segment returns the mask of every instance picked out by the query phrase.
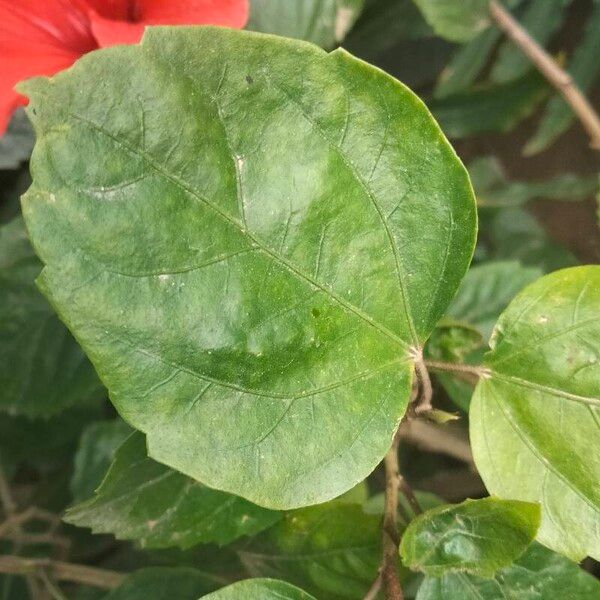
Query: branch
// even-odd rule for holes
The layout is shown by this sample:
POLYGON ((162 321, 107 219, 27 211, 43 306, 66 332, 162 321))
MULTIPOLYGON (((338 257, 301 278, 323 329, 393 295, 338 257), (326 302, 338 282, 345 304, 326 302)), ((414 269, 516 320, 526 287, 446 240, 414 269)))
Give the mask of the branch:
POLYGON ((43 577, 43 573, 50 574, 55 580, 72 582, 108 590, 118 587, 127 575, 118 572, 48 559, 30 559, 9 555, 0 555, 0 573, 16 575, 32 575, 43 577))
POLYGON ((445 454, 462 461, 470 465, 474 464, 470 446, 467 438, 462 436, 452 427, 448 425, 443 426, 439 426, 417 418, 416 420, 406 421, 401 425, 400 434, 402 438, 422 449, 431 452, 445 454))
POLYGON ((403 594, 397 571, 399 537, 397 530, 397 516, 399 487, 400 481, 398 451, 400 436, 396 433, 391 447, 384 459, 386 482, 384 511, 382 533, 382 561, 380 574, 383 587, 388 600, 403 600, 403 594))
POLYGON ((600 150, 600 119, 589 102, 576 85, 569 74, 559 66, 552 58, 528 33, 498 1, 491 0, 489 6, 490 14, 498 27, 512 40, 549 82, 553 86, 560 92, 565 100, 571 107, 590 137, 590 147, 596 150, 600 150))
POLYGON ((428 412, 432 410, 432 403, 433 389, 428 370, 423 359, 422 350, 420 349, 413 349, 412 353, 412 357, 414 361, 415 369, 420 386, 420 395, 415 407, 415 414, 419 415, 428 412))
POLYGON ((472 375, 478 378, 489 378, 491 374, 487 367, 465 364, 438 361, 426 360, 424 363, 426 367, 430 369, 458 374, 472 375))

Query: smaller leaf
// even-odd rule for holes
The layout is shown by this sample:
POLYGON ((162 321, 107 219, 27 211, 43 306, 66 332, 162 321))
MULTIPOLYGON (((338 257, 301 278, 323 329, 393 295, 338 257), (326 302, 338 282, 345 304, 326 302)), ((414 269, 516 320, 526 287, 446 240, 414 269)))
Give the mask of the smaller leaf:
POLYGON ((515 563, 497 572, 494 579, 486 579, 462 573, 447 573, 441 578, 427 577, 419 589, 416 600, 465 600, 465 598, 476 598, 480 600, 507 600, 508 598, 522 600, 596 600, 600 595, 600 584, 596 578, 578 567, 578 565, 534 542, 515 563))
POLYGON ((534 539, 540 522, 540 505, 518 501, 506 501, 493 498, 486 498, 481 500, 468 500, 458 505, 447 505, 433 509, 421 515, 411 522, 401 538, 400 553, 404 564, 414 570, 418 570, 433 576, 439 576, 449 572, 464 572, 490 578, 498 569, 508 566, 520 555, 534 539))
POLYGON ((94 498, 67 510, 65 522, 84 527, 89 527, 96 533, 112 533, 119 539, 136 539, 145 548, 162 548, 175 546, 185 549, 199 543, 210 543, 226 544, 239 537, 254 534, 276 522, 280 517, 280 513, 259 507, 241 498, 206 487, 192 479, 147 457, 145 436, 136 432, 117 450, 114 461, 94 498))
POLYGON ((240 551, 242 562, 253 576, 275 577, 298 585, 317 596, 321 600, 346 600, 363 598, 376 576, 380 558, 380 517, 372 514, 366 514, 360 506, 333 501, 325 504, 288 512, 278 524, 248 542, 240 551))
POLYGON ((90 498, 101 483, 111 463, 117 449, 133 431, 123 420, 117 418, 111 421, 104 421, 93 423, 83 431, 75 458, 74 470, 71 482, 71 489, 74 501, 79 502, 90 498))
POLYGON ((302 590, 288 583, 272 579, 248 579, 233 584, 218 591, 204 597, 205 600, 310 600, 315 600, 315 598, 302 590))
POLYGON ((548 94, 548 88, 542 77, 535 73, 505 84, 476 86, 470 90, 433 100, 429 103, 429 107, 440 124, 445 134, 452 138, 461 138, 488 132, 508 132, 524 119, 531 115, 535 109, 548 94))
POLYGON ((199 571, 189 568, 152 567, 139 570, 128 576, 122 584, 103 598, 103 600, 195 600, 214 589, 214 582, 199 571))

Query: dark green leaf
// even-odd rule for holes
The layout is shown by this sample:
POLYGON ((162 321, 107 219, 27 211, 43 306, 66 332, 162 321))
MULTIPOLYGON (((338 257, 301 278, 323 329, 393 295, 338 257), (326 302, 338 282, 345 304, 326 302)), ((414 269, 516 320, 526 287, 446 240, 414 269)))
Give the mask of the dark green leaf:
POLYGON ((480 211, 481 247, 486 249, 488 259, 503 260, 517 260, 524 265, 531 265, 542 269, 547 272, 560 268, 577 264, 576 258, 566 249, 552 242, 545 231, 531 214, 520 208, 499 209, 480 211))
POLYGON ((96 533, 112 533, 119 539, 136 539, 142 547, 157 548, 176 546, 185 549, 197 544, 213 542, 224 544, 242 536, 254 534, 278 521, 281 514, 254 505, 243 499, 207 487, 147 457, 145 440, 142 434, 134 433, 116 452, 114 461, 96 494, 93 498, 68 510, 64 520, 74 525, 89 527, 96 533))
MULTIPOLYGON (((527 285, 540 277, 543 273, 540 268, 523 266, 518 261, 491 261, 473 267, 469 270, 448 310, 449 316, 477 327, 485 340, 489 339, 495 324, 502 311, 506 308, 515 295, 527 285)), ((444 356, 443 360, 448 360, 449 356, 444 356)))
POLYGON ((252 575, 275 577, 298 585, 322 600, 337 600, 360 599, 365 595, 376 576, 380 558, 380 517, 372 514, 366 514, 360 506, 333 502, 327 504, 289 512, 276 526, 264 532, 241 549, 240 555, 244 564, 252 575))
POLYGON ((21 218, 18 218, 0 228, 0 390, 0 409, 15 415, 24 415, 28 417, 49 417, 72 405, 98 395, 101 387, 95 372, 81 350, 36 287, 34 281, 42 267, 31 247, 21 218))
POLYGON ((34 134, 28 119, 23 111, 19 110, 13 116, 6 132, 0 139, 0 170, 17 169, 21 163, 29 159, 32 150, 34 145, 34 134))
POLYGON ((285 582, 272 579, 249 579, 231 585, 209 595, 204 597, 208 600, 315 600, 315 598, 298 588, 285 582))
MULTIPOLYGON (((600 71, 600 62, 597 58, 600 54, 600 2, 595 0, 593 12, 587 21, 585 33, 582 41, 576 49, 568 66, 568 70, 577 86, 585 91, 589 89, 600 71)), ((550 101, 536 133, 525 147, 524 154, 529 155, 539 153, 551 145, 560 135, 566 131, 575 118, 571 108, 558 93, 550 101)))
POLYGON ((479 500, 469 500, 457 505, 447 505, 435 508, 424 513, 411 522, 402 536, 400 554, 404 565, 432 576, 440 576, 449 572, 461 572, 491 578, 496 571, 509 565, 524 552, 534 539, 540 523, 540 505, 515 501, 505 501, 494 498, 486 498, 479 500))
POLYGON ((494 156, 478 158, 469 165, 469 171, 476 194, 478 205, 484 207, 507 207, 521 205, 531 200, 542 199, 571 200, 575 201, 587 199, 597 193, 599 186, 598 176, 581 176, 573 174, 564 174, 542 181, 509 181, 499 161, 494 156))
POLYGON ((102 481, 113 459, 116 450, 132 432, 131 428, 121 419, 116 419, 112 421, 104 421, 93 423, 87 427, 82 433, 78 449, 76 453, 74 471, 71 482, 71 489, 74 502, 81 502, 91 497, 102 481))
POLYGON ((567 559, 539 545, 534 543, 514 564, 498 572, 494 579, 485 579, 470 575, 457 573, 448 574, 440 578, 426 578, 417 595, 417 600, 464 600, 468 598, 476 598, 480 600, 507 600, 507 598, 518 600, 596 600, 600 595, 600 585, 594 577, 567 559))
POLYGON ((103 600, 197 600, 214 589, 214 583, 202 573, 194 569, 185 568, 152 567, 139 570, 130 575, 119 587, 105 596, 103 600))
POLYGON ((463 0, 459 2, 455 0, 414 0, 426 19, 438 35, 452 41, 459 42, 465 42, 470 40, 483 30, 489 26, 490 21, 488 13, 489 0, 463 0))
POLYGON ((303 0, 291 2, 287 0, 250 0, 251 9, 249 22, 247 28, 251 30, 305 40, 319 45, 325 48, 332 48, 343 40, 360 14, 365 0, 303 0))
POLYGON ((149 28, 142 45, 113 48, 85 56, 75 67, 51 80, 36 79, 25 86, 39 139, 33 157, 34 184, 24 199, 24 213, 45 267, 39 284, 90 355, 123 418, 147 434, 150 456, 215 488, 223 489, 268 507, 289 508, 335 498, 366 477, 383 457, 408 402, 415 347, 421 347, 445 311, 469 264, 475 235, 475 207, 466 171, 419 99, 391 77, 339 50, 330 54, 303 42, 219 28, 149 28))
POLYGON ((587 555, 600 559, 600 531, 597 526, 600 518, 600 435, 600 320, 597 315, 600 304, 600 266, 569 268, 543 277, 520 293, 500 317, 491 340, 492 349, 485 361, 491 376, 480 379, 470 409, 471 440, 476 465, 490 493, 503 497, 542 503, 542 521, 538 539, 551 548, 577 560, 587 555))
POLYGON ((429 106, 445 133, 452 138, 460 138, 493 131, 508 132, 521 121, 532 114, 535 109, 548 93, 548 89, 543 79, 536 73, 512 82, 496 85, 483 85, 464 92, 431 101, 429 106))

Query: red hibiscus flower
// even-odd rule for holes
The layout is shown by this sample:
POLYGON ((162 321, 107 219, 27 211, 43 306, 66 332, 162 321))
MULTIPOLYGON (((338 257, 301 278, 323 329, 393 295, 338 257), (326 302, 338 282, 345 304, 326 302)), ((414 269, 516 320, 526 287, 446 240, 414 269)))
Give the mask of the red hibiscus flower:
POLYGON ((11 115, 15 108, 26 103, 26 99, 15 92, 13 88, 19 81, 35 76, 48 76, 68 67, 84 54, 95 49, 112 45, 138 43, 146 25, 175 25, 210 24, 241 28, 245 25, 248 17, 248 0, 0 0, 0 136, 4 133, 11 115))

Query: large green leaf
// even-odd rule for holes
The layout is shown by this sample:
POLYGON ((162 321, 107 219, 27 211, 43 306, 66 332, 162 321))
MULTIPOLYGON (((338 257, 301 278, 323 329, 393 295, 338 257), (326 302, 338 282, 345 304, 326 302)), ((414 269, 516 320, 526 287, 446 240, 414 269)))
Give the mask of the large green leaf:
POLYGON ((325 48, 331 48, 342 41, 360 14, 365 0, 294 0, 250 0, 250 18, 247 28, 251 30, 305 40, 319 45, 325 48))
POLYGON ((279 513, 256 506, 241 498, 209 488, 147 457, 145 440, 143 434, 135 433, 117 450, 114 460, 102 484, 93 498, 68 510, 64 519, 69 523, 90 528, 96 533, 112 533, 119 539, 135 539, 145 548, 156 548, 177 546, 185 549, 197 544, 213 542, 225 544, 241 536, 254 534, 276 522, 280 517, 279 513))
POLYGON ((71 481, 71 489, 74 502, 80 502, 91 497, 102 481, 112 461, 116 451, 132 432, 131 428, 123 421, 117 418, 111 421, 101 421, 90 424, 82 433, 75 457, 74 470, 71 481))
POLYGON ((209 600, 303 600, 315 600, 315 598, 298 588, 285 582, 272 579, 250 579, 238 582, 204 597, 209 600))
POLYGON ((274 577, 296 584, 323 600, 337 600, 360 599, 365 595, 376 576, 380 558, 380 516, 372 514, 366 514, 361 506, 336 502, 288 512, 280 523, 251 540, 239 551, 242 561, 252 575, 274 577))
POLYGON ((34 281, 42 267, 31 247, 21 218, 17 218, 10 223, 0 227, 0 390, 0 409, 15 415, 23 415, 29 417, 49 417, 68 407, 97 395, 101 387, 95 372, 81 350, 36 287, 34 281))
POLYGON ((150 28, 141 46, 112 48, 84 57, 74 68, 49 80, 40 78, 25 85, 38 138, 33 160, 34 183, 22 204, 37 250, 46 264, 39 284, 91 357, 123 418, 147 435, 150 456, 215 488, 223 489, 272 508, 290 508, 336 497, 366 477, 386 452, 408 402, 414 349, 422 346, 458 287, 472 254, 476 217, 472 191, 465 170, 420 100, 397 81, 340 50, 329 54, 311 44, 252 33, 209 28, 150 28))
POLYGON ((202 573, 194 569, 187 568, 151 567, 139 570, 128 576, 120 586, 105 596, 102 600, 197 600, 214 589, 214 583, 202 573))
POLYGON ((432 576, 440 576, 450 572, 461 572, 491 578, 496 571, 509 565, 524 552, 534 539, 540 523, 540 505, 516 501, 505 501, 494 498, 485 498, 480 500, 469 500, 457 505, 446 505, 429 510, 412 521, 402 536, 400 552, 404 565, 432 576))
POLYGON ((539 545, 534 543, 514 564, 498 572, 493 579, 486 579, 466 574, 452 573, 439 578, 426 578, 418 592, 417 600, 464 600, 470 598, 481 600, 556 600, 560 599, 577 600, 596 600, 600 595, 600 583, 592 576, 567 559, 539 545))
POLYGON ((600 303, 600 266, 587 266, 563 270, 544 277, 528 287, 513 301, 499 319, 491 341, 492 350, 484 360, 491 374, 481 379, 474 395, 470 411, 471 440, 476 464, 489 491, 498 496, 542 503, 542 522, 538 538, 544 544, 577 560, 587 555, 600 558, 600 486, 600 436, 600 320, 598 314, 600 303))

